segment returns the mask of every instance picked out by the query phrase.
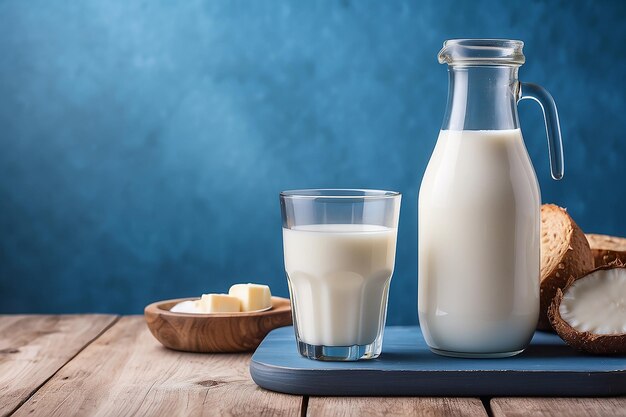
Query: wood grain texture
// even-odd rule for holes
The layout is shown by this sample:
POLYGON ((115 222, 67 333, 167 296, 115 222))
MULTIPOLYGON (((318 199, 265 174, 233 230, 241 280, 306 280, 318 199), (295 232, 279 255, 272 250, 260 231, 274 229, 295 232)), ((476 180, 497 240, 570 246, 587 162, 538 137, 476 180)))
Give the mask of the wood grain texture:
POLYGON ((476 398, 446 398, 424 397, 310 397, 308 402, 307 417, 328 416, 356 417, 365 416, 438 416, 453 416, 457 417, 470 416, 488 416, 480 400, 476 398))
POLYGON ((6 416, 27 399, 32 393, 90 342, 115 321, 116 317, 109 315, 17 315, 13 316, 0 316, 0 416, 6 416))
POLYGON ((302 397, 279 394, 263 390, 255 385, 250 378, 248 370, 250 354, 203 354, 179 352, 164 348, 152 336, 148 330, 143 317, 133 316, 123 318, 63 368, 16 412, 16 416, 62 416, 75 415, 108 416, 145 415, 155 416, 198 415, 222 415, 226 416, 253 415, 300 415, 302 397))
POLYGON ((272 310, 257 312, 197 314, 174 313, 168 310, 179 302, 193 299, 189 298, 152 303, 146 307, 144 313, 149 329, 157 340, 170 349, 192 352, 252 352, 270 331, 276 328, 291 325, 292 321, 291 308, 289 299, 278 297, 272 297, 272 310))
POLYGON ((493 398, 490 403, 493 417, 524 417, 528 416, 539 417, 555 417, 560 416, 575 417, 626 416, 626 397, 618 398, 493 398))

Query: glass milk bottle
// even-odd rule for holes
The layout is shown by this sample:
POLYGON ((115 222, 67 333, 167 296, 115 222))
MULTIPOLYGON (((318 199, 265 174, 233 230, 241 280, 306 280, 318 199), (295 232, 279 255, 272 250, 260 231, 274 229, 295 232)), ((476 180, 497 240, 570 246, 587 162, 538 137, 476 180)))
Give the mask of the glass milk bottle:
POLYGON ((564 175, 561 136, 556 106, 548 92, 536 85, 518 82, 518 69, 524 63, 523 42, 510 40, 465 39, 445 41, 438 60, 449 65, 449 94, 442 128, 422 181, 419 196, 419 263, 418 306, 420 325, 426 341, 433 352, 443 355, 459 357, 505 357, 521 353, 529 343, 538 321, 540 281, 540 193, 536 176, 522 138, 516 104, 521 99, 534 99, 544 111, 553 179, 559 179, 564 175))

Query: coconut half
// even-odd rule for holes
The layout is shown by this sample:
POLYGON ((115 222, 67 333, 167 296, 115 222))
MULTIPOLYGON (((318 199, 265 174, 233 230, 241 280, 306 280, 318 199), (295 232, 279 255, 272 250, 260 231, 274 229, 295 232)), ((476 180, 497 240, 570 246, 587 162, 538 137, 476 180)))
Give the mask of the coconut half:
POLYGON ((596 267, 609 264, 617 260, 623 263, 626 263, 626 238, 597 234, 587 234, 586 236, 589 243, 596 267))
POLYGON ((548 317, 547 312, 558 289, 562 289, 573 280, 585 274, 594 268, 594 260, 586 238, 584 234, 564 208, 551 204, 543 204, 541 208, 541 243, 540 296, 540 314, 537 328, 541 330, 552 330, 548 317))
POLYGON ((551 324, 560 337, 571 346, 579 350, 595 354, 626 354, 626 266, 622 265, 601 266, 586 275, 572 282, 562 290, 558 290, 548 312, 551 324))

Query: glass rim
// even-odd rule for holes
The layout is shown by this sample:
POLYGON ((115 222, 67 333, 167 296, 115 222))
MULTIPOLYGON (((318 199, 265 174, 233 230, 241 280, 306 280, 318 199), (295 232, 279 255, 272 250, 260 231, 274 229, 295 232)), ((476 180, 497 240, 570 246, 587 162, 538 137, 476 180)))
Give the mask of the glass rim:
POLYGON ((475 39, 467 38, 462 39, 452 39, 444 41, 442 50, 438 53, 438 61, 442 64, 447 64, 451 66, 464 65, 472 66, 491 65, 500 65, 519 66, 525 63, 525 58, 523 52, 524 42, 520 40, 506 39, 497 39, 479 38, 475 39))
POLYGON ((490 48, 520 48, 524 46, 524 42, 520 40, 513 39, 495 38, 455 38, 453 39, 449 39, 444 41, 443 46, 448 46, 456 44, 467 46, 483 47, 490 48))
POLYGON ((346 199, 391 199, 399 197, 402 195, 400 192, 394 191, 375 189, 361 189, 339 188, 316 188, 312 189, 297 189, 281 191, 279 194, 281 198, 296 199, 315 199, 319 198, 328 199, 335 199, 339 200, 346 199))

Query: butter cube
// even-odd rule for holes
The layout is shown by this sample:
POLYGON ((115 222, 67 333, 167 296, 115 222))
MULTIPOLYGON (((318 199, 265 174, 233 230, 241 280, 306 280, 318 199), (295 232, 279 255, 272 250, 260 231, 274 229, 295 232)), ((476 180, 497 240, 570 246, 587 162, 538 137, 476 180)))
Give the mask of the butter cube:
POLYGON ((241 311, 245 312, 265 309, 271 307, 271 294, 269 286, 249 283, 250 284, 237 284, 232 286, 229 291, 229 295, 237 297, 241 302, 241 311))
POLYGON ((200 313, 234 312, 241 312, 241 303, 239 298, 225 294, 203 294, 200 300, 197 301, 197 307, 200 313))

